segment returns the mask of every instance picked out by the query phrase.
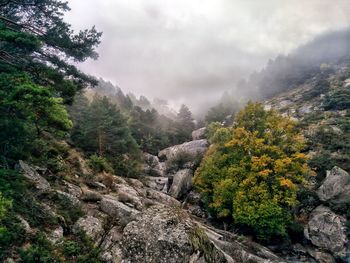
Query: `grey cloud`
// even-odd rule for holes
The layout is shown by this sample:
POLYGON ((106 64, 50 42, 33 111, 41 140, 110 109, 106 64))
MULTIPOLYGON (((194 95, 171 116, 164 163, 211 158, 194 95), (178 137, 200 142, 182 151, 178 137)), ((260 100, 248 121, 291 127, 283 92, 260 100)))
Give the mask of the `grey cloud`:
POLYGON ((263 1, 251 0, 131 0, 70 0, 72 10, 66 17, 77 29, 93 25, 104 32, 102 42, 98 50, 100 55, 99 60, 82 63, 81 69, 98 77, 102 77, 118 85, 126 92, 132 92, 138 95, 145 95, 151 98, 160 97, 169 100, 172 105, 186 103, 195 110, 200 110, 198 105, 207 104, 220 97, 223 91, 233 89, 240 78, 246 77, 253 71, 261 68, 268 59, 280 53, 287 53, 321 33, 331 30, 343 28, 349 25, 350 2, 346 0, 284 0, 267 0, 263 1))

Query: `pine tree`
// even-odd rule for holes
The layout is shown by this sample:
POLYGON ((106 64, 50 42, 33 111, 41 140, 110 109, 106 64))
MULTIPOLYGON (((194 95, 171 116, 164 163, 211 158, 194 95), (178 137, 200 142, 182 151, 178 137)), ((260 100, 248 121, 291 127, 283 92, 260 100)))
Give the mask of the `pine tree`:
POLYGON ((194 118, 193 120, 192 114, 188 107, 186 105, 182 104, 176 118, 177 126, 177 135, 180 143, 191 139, 191 134, 195 127, 194 118))

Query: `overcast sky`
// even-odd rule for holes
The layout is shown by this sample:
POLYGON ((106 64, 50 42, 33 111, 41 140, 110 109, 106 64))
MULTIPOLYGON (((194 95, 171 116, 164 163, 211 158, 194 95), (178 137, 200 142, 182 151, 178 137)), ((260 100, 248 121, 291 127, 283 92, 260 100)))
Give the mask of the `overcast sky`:
POLYGON ((269 58, 274 58, 278 53, 286 54, 301 44, 305 43, 317 35, 330 30, 342 29, 350 25, 350 0, 69 0, 71 11, 67 15, 67 19, 75 29, 81 29, 95 25, 99 31, 103 31, 102 42, 98 49, 99 57, 98 61, 88 61, 81 65, 81 69, 88 73, 111 81, 119 86, 126 92, 130 91, 138 95, 145 95, 150 98, 157 97, 167 99, 174 105, 184 102, 195 110, 196 106, 221 96, 223 91, 231 89, 241 77, 245 77, 254 70, 262 67, 269 58))

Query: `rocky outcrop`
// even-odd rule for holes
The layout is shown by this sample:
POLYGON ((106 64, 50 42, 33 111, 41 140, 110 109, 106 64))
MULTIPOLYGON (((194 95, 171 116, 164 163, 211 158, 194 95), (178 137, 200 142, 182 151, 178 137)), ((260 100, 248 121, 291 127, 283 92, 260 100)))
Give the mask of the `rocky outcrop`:
POLYGON ((49 239, 51 243, 56 244, 60 242, 61 240, 62 242, 64 231, 62 227, 63 226, 60 226, 58 227, 52 231, 48 237, 48 241, 49 239))
POLYGON ((146 193, 146 197, 153 201, 155 203, 162 204, 166 205, 170 207, 180 207, 181 203, 179 201, 172 197, 167 194, 151 189, 147 189, 146 193))
POLYGON ((146 176, 144 179, 144 181, 145 185, 155 190, 160 191, 166 193, 168 192, 169 178, 170 177, 156 177, 146 176))
POLYGON ((104 195, 100 203, 100 207, 101 211, 105 213, 111 217, 119 219, 121 225, 125 225, 129 222, 134 219, 139 212, 139 211, 126 205, 118 200, 118 197, 116 197, 109 195, 104 195))
POLYGON ((346 220, 344 217, 337 215, 331 211, 328 207, 322 205, 314 209, 310 216, 309 221, 304 231, 305 233, 305 237, 310 240, 312 244, 318 247, 329 251, 335 256, 344 260, 344 262, 348 262, 345 260, 350 260, 350 251, 348 247, 348 242, 346 234, 345 224, 346 220))
POLYGON ((192 134, 192 140, 196 140, 205 139, 206 131, 207 130, 206 127, 203 127, 198 129, 193 131, 192 134))
POLYGON ((87 237, 88 236, 97 243, 100 239, 102 237, 103 229, 102 223, 101 220, 92 216, 86 216, 79 219, 78 220, 75 224, 73 228, 73 233, 77 233, 82 230, 86 233, 87 237))
POLYGON ((173 176, 173 181, 169 190, 169 195, 177 199, 183 198, 182 197, 191 189, 192 185, 192 181, 193 171, 189 169, 182 169, 184 170, 180 170, 173 176))
POLYGON ((327 201, 331 200, 337 202, 341 202, 346 200, 350 198, 350 176, 347 172, 342 169, 338 167, 334 167, 329 171, 327 171, 327 175, 324 181, 317 191, 319 198, 323 201, 327 201))
POLYGON ((171 263, 186 262, 198 263, 213 262, 221 263, 228 262, 238 262, 242 263, 247 262, 253 263, 276 262, 285 262, 266 249, 254 243, 250 247, 241 244, 235 241, 229 242, 224 241, 226 237, 198 223, 189 217, 187 213, 180 209, 175 209, 164 206, 153 206, 138 216, 136 220, 128 224, 124 229, 119 247, 122 252, 122 258, 123 262, 131 262, 136 263, 150 262, 154 263, 167 262, 171 263))
POLYGON ((169 160, 175 157, 179 153, 184 153, 192 156, 201 155, 206 151, 209 145, 208 141, 205 139, 201 139, 203 140, 196 140, 188 142, 186 142, 182 144, 169 147, 159 152, 158 156, 160 160, 169 160))
MULTIPOLYGON (((144 213, 135 221, 128 224, 124 230, 121 242, 121 246, 123 253, 123 260, 126 262, 140 263, 147 262, 167 262, 171 263, 184 262, 205 262, 204 255, 205 251, 200 246, 200 244, 192 244, 195 238, 196 232, 195 226, 188 216, 180 214, 181 212, 161 206, 157 206, 149 209, 144 213)), ((207 252, 214 262, 228 262, 222 252, 218 250, 212 245, 211 248, 213 250, 207 252)))
POLYGON ((166 170, 165 163, 161 163, 158 158, 157 156, 152 155, 148 153, 144 153, 143 156, 144 161, 143 168, 143 173, 144 175, 160 177, 165 175, 166 174, 166 170))
POLYGON ((22 172, 24 177, 32 183, 34 184, 37 189, 41 191, 45 191, 50 190, 50 185, 48 181, 38 173, 36 168, 31 166, 24 162, 25 161, 20 160, 19 163, 19 167, 22 172))

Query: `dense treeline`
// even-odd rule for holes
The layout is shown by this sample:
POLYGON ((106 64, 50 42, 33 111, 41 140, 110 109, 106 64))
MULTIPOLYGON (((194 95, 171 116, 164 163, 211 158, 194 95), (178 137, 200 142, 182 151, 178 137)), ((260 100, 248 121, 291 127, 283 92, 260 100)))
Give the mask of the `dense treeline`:
MULTIPOLYGON (((16 254, 20 257, 18 262, 58 262, 58 258, 66 258, 66 262, 72 262, 73 258, 63 252, 66 245, 70 242, 85 248, 79 252, 79 257, 84 263, 87 258, 98 262, 93 245, 83 238, 62 243, 61 254, 53 255, 57 253, 41 231, 45 226, 57 224, 57 219, 46 214, 31 189, 31 185, 24 182, 20 173, 14 168, 20 159, 29 161, 35 164, 43 164, 51 171, 56 172, 59 150, 54 144, 56 140, 67 138, 68 133, 72 126, 65 106, 73 101, 76 92, 90 86, 98 84, 95 79, 79 71, 73 62, 82 62, 89 58, 97 58, 95 48, 99 43, 101 34, 92 28, 75 33, 67 23, 63 20, 65 12, 69 10, 67 2, 55 0, 38 0, 34 1, 22 0, 0 2, 0 159, 0 261, 5 260, 7 255, 16 254), (40 228, 38 232, 32 236, 26 235, 19 218, 20 213, 32 226, 40 228), (32 245, 26 249, 12 250, 12 246, 20 246, 26 242, 32 245)), ((61 202, 61 211, 64 206, 67 223, 71 217, 82 215, 79 208, 71 208, 68 203, 61 202)))

